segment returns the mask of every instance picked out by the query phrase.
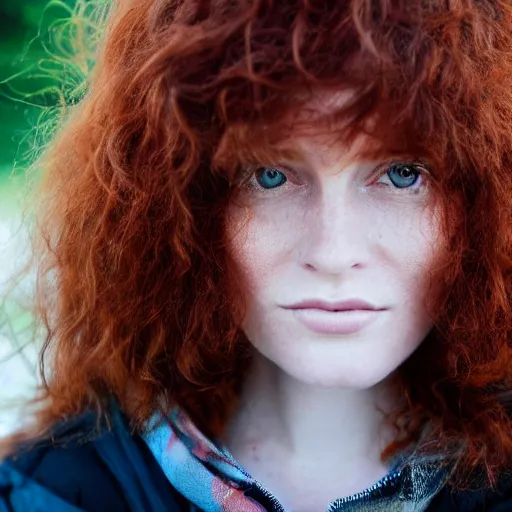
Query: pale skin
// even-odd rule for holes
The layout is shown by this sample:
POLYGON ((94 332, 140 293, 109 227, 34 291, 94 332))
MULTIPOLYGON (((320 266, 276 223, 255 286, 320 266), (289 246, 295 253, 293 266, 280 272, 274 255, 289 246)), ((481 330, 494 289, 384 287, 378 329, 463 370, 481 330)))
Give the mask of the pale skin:
POLYGON ((268 163, 249 171, 249 182, 240 190, 240 200, 231 207, 228 227, 234 255, 247 283, 248 311, 242 328, 255 350, 254 364, 245 382, 239 407, 230 421, 223 440, 236 459, 291 512, 325 511, 331 501, 366 489, 389 471, 379 457, 390 438, 391 432, 381 428, 382 414, 376 407, 392 408, 398 398, 390 385, 392 373, 419 347, 432 326, 425 299, 429 282, 429 267, 439 248, 438 215, 426 204, 430 193, 428 168, 417 161, 395 155, 382 161, 367 161, 354 151, 327 142, 322 136, 298 135, 289 140, 302 157, 293 161, 268 163), (367 301, 379 310, 374 319, 351 334, 318 333, 305 326, 287 306, 312 298, 331 302, 355 298, 367 301))

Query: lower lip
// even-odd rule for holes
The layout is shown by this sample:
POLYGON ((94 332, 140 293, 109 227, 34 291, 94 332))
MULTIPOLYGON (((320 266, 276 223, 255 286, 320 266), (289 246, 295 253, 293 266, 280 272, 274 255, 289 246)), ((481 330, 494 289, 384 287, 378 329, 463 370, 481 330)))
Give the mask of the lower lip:
POLYGON ((331 311, 320 309, 306 308, 308 309, 296 309, 292 310, 295 318, 311 331, 322 334, 336 334, 340 335, 347 334, 353 334, 363 329, 375 321, 383 311, 381 310, 359 310, 331 311))

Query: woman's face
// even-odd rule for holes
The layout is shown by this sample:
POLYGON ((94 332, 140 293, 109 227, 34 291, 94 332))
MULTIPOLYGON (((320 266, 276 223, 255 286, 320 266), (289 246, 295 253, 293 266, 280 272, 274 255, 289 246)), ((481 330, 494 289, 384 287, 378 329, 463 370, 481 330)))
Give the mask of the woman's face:
POLYGON ((234 256, 247 285, 247 312, 242 328, 255 349, 289 375, 305 383, 359 389, 371 387, 386 378, 420 345, 432 326, 424 301, 429 282, 429 266, 438 249, 438 214, 426 201, 433 192, 425 164, 399 156, 381 161, 368 161, 354 156, 356 152, 328 144, 323 137, 295 136, 288 144, 302 156, 294 161, 273 162, 247 171, 247 177, 229 211, 228 231, 234 256))

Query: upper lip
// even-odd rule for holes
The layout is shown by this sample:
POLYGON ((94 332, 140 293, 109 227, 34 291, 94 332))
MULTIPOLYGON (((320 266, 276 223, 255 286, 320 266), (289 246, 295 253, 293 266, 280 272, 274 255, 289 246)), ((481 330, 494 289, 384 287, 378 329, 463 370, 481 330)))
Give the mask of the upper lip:
POLYGON ((306 299, 290 305, 284 306, 287 309, 320 309, 330 311, 364 310, 373 310, 378 311, 386 308, 379 308, 363 300, 353 298, 355 299, 351 299, 336 301, 327 301, 319 299, 306 299))

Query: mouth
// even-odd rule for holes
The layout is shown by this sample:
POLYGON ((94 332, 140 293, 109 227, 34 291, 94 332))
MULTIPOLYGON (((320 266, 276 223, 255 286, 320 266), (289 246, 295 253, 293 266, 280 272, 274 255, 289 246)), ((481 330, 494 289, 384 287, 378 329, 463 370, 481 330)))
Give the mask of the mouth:
POLYGON ((328 334, 343 335, 354 334, 368 326, 378 319, 387 308, 379 308, 366 301, 358 299, 351 299, 343 301, 329 302, 314 299, 302 301, 283 308, 291 311, 295 319, 309 330, 321 334, 328 334))

